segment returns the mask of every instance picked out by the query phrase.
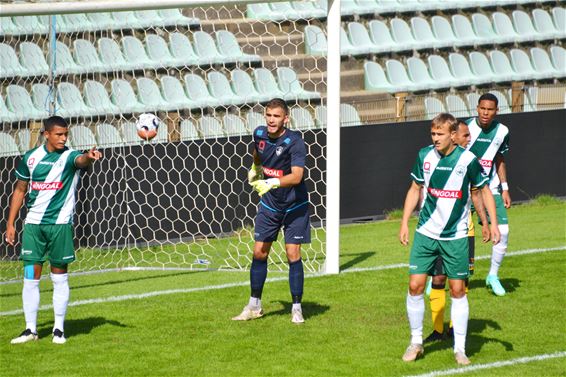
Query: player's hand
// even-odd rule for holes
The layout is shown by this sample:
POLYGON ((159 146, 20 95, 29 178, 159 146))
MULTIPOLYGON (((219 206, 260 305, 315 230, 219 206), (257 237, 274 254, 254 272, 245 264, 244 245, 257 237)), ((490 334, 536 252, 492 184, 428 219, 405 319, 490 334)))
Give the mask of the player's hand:
POLYGON ((402 245, 407 246, 409 242, 409 230, 407 225, 403 224, 402 223, 399 234, 399 239, 402 245))
POLYGON ((99 160, 102 156, 101 152, 97 150, 96 151, 96 147, 92 147, 89 151, 86 152, 87 157, 91 160, 94 161, 99 160))
POLYGON ((251 184, 256 181, 261 180, 263 180, 263 169, 261 165, 257 165, 254 163, 248 171, 248 183, 251 184))
POLYGON ((507 209, 511 207, 511 198, 508 190, 503 190, 501 196, 502 194, 502 197, 505 208, 507 208, 507 209))
POLYGON ((491 238, 494 245, 498 244, 500 242, 501 236, 499 231, 498 226, 492 224, 491 227, 491 238))
POLYGON ((277 188, 280 186, 280 180, 277 178, 268 178, 270 179, 262 180, 257 180, 251 183, 254 189, 258 193, 260 197, 262 196, 272 189, 277 188))
POLYGON ((487 224, 483 224, 482 227, 481 232, 482 230, 482 241, 485 243, 489 242, 489 241, 491 237, 491 233, 488 225, 487 224))
POLYGON ((9 245, 14 246, 15 242, 15 228, 12 226, 8 226, 5 235, 5 240, 9 245))

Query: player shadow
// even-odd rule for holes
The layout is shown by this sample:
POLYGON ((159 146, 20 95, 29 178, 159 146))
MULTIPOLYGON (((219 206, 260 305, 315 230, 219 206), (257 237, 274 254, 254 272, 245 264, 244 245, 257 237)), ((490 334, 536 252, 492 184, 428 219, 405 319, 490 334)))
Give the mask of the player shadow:
MULTIPOLYGON (((507 293, 512 293, 516 291, 521 285, 521 280, 514 278, 506 278, 504 279, 500 279, 500 281, 507 293)), ((469 290, 476 289, 486 289, 485 279, 472 279, 469 284, 469 290)))
MULTIPOLYGON (((501 327, 496 321, 489 319, 469 319, 466 342, 466 355, 471 356, 481 351, 484 344, 489 343, 499 343, 509 352, 514 350, 513 345, 509 342, 495 338, 485 337, 480 334, 489 328, 499 331, 503 329, 501 327)), ((442 341, 425 345, 426 353, 428 353, 453 348, 453 338, 447 338, 442 341)))
POLYGON ((340 270, 345 270, 354 266, 362 262, 367 259, 376 254, 375 252, 370 251, 366 252, 353 254, 348 254, 348 256, 355 256, 355 257, 340 266, 340 270))
MULTIPOLYGON (((303 315, 305 320, 322 314, 329 310, 330 306, 326 305, 322 305, 315 302, 306 301, 301 303, 303 315)), ((277 301, 284 307, 281 309, 276 311, 270 312, 266 312, 263 317, 279 315, 290 316, 292 307, 292 302, 284 301, 277 301)))
MULTIPOLYGON (((65 337, 68 338, 83 334, 88 334, 95 328, 105 325, 110 325, 123 328, 130 327, 117 321, 111 320, 101 317, 89 317, 87 318, 74 320, 70 319, 65 321, 65 337)), ((38 326, 38 334, 40 339, 46 337, 51 337, 53 326, 53 322, 47 322, 38 326)))

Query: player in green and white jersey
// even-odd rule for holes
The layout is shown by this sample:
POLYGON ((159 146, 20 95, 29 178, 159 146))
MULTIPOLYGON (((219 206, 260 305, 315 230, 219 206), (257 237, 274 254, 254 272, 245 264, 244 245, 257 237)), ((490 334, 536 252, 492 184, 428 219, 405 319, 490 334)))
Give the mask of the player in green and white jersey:
POLYGON ((495 198, 497 214, 497 219, 501 236, 500 242, 492 247, 491 266, 486 281, 486 286, 491 289, 495 295, 502 296, 506 293, 498 278, 499 268, 507 251, 509 231, 508 219, 506 209, 511 206, 511 199, 509 194, 504 156, 509 149, 509 131, 507 127, 494 119, 498 110, 498 102, 497 97, 490 93, 486 93, 479 97, 477 109, 478 116, 470 119, 466 122, 469 126, 471 137, 471 141, 468 148, 479 160, 485 172, 490 178, 489 186, 495 198))
POLYGON ((16 240, 15 222, 27 194, 27 214, 24 224, 20 258, 24 264, 24 282, 22 294, 24 315, 27 328, 17 337, 10 342, 16 344, 37 340, 37 315, 40 299, 39 285, 44 261, 49 260, 51 271, 50 277, 53 283, 53 305, 55 319, 52 342, 58 344, 66 343, 64 335, 64 321, 69 298, 68 266, 75 258, 74 254, 72 221, 75 209, 75 195, 79 177, 79 169, 86 169, 96 160, 101 159, 101 153, 94 148, 85 153, 79 152, 65 147, 68 136, 68 123, 62 118, 55 115, 43 121, 45 144, 27 152, 17 167, 15 174, 17 179, 10 204, 5 241, 14 247, 16 240))
MULTIPOLYGON (((424 292, 427 276, 433 272, 437 257, 441 255, 445 274, 448 276, 452 300, 451 315, 454 331, 454 351, 456 362, 462 366, 470 363, 465 353, 465 345, 469 308, 465 288, 465 280, 469 274, 468 243, 467 236, 472 186, 481 191, 485 207, 490 215, 495 216, 495 202, 487 184, 488 180, 474 154, 455 144, 454 139, 456 132, 457 120, 450 114, 443 113, 433 118, 431 126, 431 137, 434 144, 420 150, 411 175, 413 180, 406 196, 399 235, 402 245, 409 245, 409 218, 419 203, 421 188, 425 192, 414 241, 411 249, 409 266, 410 280, 406 304, 411 332, 411 341, 403 357, 403 361, 414 361, 424 353, 423 342, 423 324, 425 307, 424 292)), ((491 237, 495 244, 499 238, 496 219, 491 225, 491 237)))

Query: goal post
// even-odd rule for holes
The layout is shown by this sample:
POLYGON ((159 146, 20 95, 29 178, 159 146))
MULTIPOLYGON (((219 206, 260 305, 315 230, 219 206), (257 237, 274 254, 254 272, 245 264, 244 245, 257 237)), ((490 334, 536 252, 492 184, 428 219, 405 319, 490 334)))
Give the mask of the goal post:
MULTIPOLYGON (((1 206, 5 209, 0 226, 3 232, 14 181, 12 173, 21 154, 40 143, 37 130, 41 120, 54 113, 70 119, 70 147, 81 150, 97 144, 104 157, 84 175, 78 194, 75 222, 77 258, 71 269, 76 272, 148 268, 206 270, 243 270, 250 267, 253 242, 253 223, 259 199, 244 179, 250 160, 251 131, 260 123, 267 98, 283 96, 291 109, 291 128, 301 130, 307 145, 307 183, 311 196, 312 244, 303 247, 305 269, 314 273, 339 273, 340 59, 340 1, 305 1, 318 12, 301 18, 265 18, 251 5, 267 3, 255 0, 221 1, 173 0, 75 1, 0 4, 0 37, 4 55, 18 60, 0 74, 2 109, 2 135, 18 149, 0 143, 1 206), (132 136, 133 124, 141 112, 155 113, 162 121, 157 138, 148 143, 132 136), (310 25, 322 28, 328 40, 329 51, 322 56, 309 53, 305 45, 305 28, 310 25), (25 106, 32 106, 33 111, 23 113, 25 106)), ((0 281, 22 276, 18 258, 20 243, 15 248, 5 247, 0 252, 0 281)), ((286 270, 288 266, 281 234, 270 256, 271 270, 286 270)), ((25 209, 21 212, 16 228, 21 233, 25 209)))

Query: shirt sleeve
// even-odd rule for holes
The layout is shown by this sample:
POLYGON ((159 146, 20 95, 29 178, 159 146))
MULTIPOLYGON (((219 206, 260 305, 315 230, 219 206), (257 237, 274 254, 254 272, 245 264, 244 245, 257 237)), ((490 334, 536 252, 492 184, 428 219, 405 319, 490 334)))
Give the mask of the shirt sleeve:
POLYGON ((76 169, 77 168, 76 163, 76 159, 82 155, 83 153, 79 151, 73 150, 69 155, 68 159, 67 160, 67 165, 70 166, 71 166, 76 169))
POLYGON ((413 181, 421 186, 424 182, 423 161, 420 151, 415 162, 412 169, 411 176, 413 181))
POLYGON ((480 188, 489 182, 489 177, 485 173, 482 167, 477 159, 473 159, 468 166, 468 174, 471 185, 474 188, 480 188))
POLYGON ((505 155, 509 150, 509 134, 507 134, 504 138, 503 142, 502 142, 498 151, 500 154, 505 155))
POLYGON ((28 159, 26 155, 19 163, 15 171, 15 175, 17 179, 25 181, 29 181, 31 178, 30 172, 27 163, 28 159))
POLYGON ((291 155, 291 167, 295 166, 305 168, 306 152, 306 147, 303 138, 297 138, 291 145, 290 151, 291 155))

